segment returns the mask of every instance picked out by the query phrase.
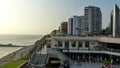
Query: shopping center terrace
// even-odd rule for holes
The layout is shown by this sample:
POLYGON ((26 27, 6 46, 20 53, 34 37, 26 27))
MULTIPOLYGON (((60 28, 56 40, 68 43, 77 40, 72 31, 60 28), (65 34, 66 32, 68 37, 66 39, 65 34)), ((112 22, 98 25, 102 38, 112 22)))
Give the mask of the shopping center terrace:
POLYGON ((119 51, 120 47, 119 48, 120 41, 119 43, 120 39, 118 38, 105 37, 101 37, 95 36, 94 37, 88 36, 84 37, 80 36, 70 36, 66 35, 62 36, 54 35, 56 36, 51 36, 51 48, 56 48, 61 49, 65 52, 67 52, 66 50, 70 49, 69 50, 69 52, 72 53, 103 53, 113 55, 120 56, 120 49, 119 51), (117 47, 117 49, 115 48, 113 47, 117 47))
POLYGON ((56 35, 52 36, 52 39, 61 40, 79 40, 92 41, 104 42, 109 43, 120 43, 119 40, 120 42, 120 38, 114 38, 108 37, 102 36, 104 37, 100 36, 102 37, 96 36, 88 36, 82 37, 84 36, 80 36, 66 35, 56 35))

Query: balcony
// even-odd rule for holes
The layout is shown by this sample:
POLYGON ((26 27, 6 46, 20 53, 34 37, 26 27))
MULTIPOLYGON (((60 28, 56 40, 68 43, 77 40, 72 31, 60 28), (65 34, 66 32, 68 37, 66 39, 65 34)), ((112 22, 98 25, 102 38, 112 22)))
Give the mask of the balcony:
POLYGON ((91 41, 95 41, 109 43, 115 43, 120 44, 119 40, 120 42, 120 38, 116 38, 104 37, 98 37, 90 36, 82 37, 84 36, 71 35, 54 35, 56 36, 52 36, 51 35, 52 39, 59 40, 78 40, 91 41))
POLYGON ((76 36, 68 36, 70 35, 59 36, 55 35, 57 36, 52 36, 52 39, 59 40, 80 40, 91 41, 89 40, 94 41, 98 41, 98 38, 100 37, 88 37, 76 36))
POLYGON ((115 43, 120 44, 120 38, 111 38, 101 37, 100 39, 99 37, 99 42, 104 42, 111 43, 115 43))
POLYGON ((105 48, 107 49, 69 49, 69 52, 74 53, 100 53, 107 54, 111 55, 120 56, 120 50, 116 50, 114 49, 115 50, 111 49, 105 48))

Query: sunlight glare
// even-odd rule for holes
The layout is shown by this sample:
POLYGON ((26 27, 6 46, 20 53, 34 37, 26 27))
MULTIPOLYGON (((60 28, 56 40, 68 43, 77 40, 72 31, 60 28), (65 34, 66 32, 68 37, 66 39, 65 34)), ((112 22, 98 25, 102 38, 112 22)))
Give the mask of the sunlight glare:
POLYGON ((3 25, 7 19, 9 12, 10 1, 8 0, 0 0, 0 25, 3 25))

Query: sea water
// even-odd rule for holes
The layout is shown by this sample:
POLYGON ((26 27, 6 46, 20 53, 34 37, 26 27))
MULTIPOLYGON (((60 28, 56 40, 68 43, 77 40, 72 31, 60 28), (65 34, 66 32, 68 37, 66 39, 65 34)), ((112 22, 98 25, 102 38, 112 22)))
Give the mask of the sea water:
POLYGON ((42 39, 40 38, 44 36, 41 35, 0 35, 0 44, 7 44, 20 45, 27 46, 35 43, 36 41, 42 39))

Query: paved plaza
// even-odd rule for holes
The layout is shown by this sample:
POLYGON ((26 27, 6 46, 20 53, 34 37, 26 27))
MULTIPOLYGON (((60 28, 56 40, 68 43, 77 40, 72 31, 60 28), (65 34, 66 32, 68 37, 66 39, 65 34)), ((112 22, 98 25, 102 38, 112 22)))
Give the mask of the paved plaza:
MULTIPOLYGON (((98 62, 93 63, 85 62, 81 62, 79 63, 72 63, 70 67, 71 68, 101 68, 102 64, 98 62)), ((115 68, 120 68, 120 65, 115 65, 115 68)))
POLYGON ((99 63, 94 63, 82 62, 78 63, 74 62, 76 63, 71 64, 70 68, 101 68, 101 65, 103 64, 99 63))

